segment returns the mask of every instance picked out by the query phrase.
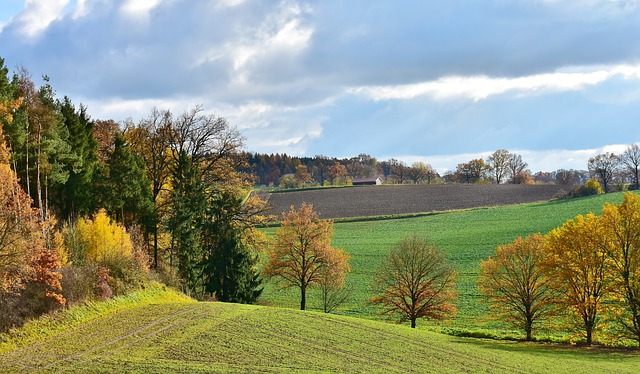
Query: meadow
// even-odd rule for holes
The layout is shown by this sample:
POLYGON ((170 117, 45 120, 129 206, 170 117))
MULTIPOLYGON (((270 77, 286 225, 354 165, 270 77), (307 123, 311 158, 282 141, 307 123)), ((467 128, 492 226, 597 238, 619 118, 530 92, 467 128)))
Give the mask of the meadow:
MULTIPOLYGON (((177 300, 174 292, 153 290, 155 302, 145 302, 133 307, 125 298, 113 301, 101 312, 95 312, 93 318, 75 322, 73 308, 60 314, 55 320, 66 329, 51 334, 51 325, 35 321, 12 338, 10 349, 0 343, 0 372, 110 373, 114 372, 147 373, 181 372, 186 373, 231 373, 235 372, 292 373, 348 372, 353 373, 456 373, 461 372, 494 373, 582 373, 601 372, 634 373, 640 363, 640 356, 636 351, 596 349, 580 349, 568 346, 534 344, 464 338, 352 317, 259 306, 177 300)), ((85 310, 81 314, 88 317, 92 312, 85 310)))
MULTIPOLYGON (((510 242, 519 236, 525 236, 537 232, 546 233, 578 215, 592 212, 599 214, 605 202, 618 203, 622 201, 622 193, 616 193, 582 198, 558 200, 548 202, 472 209, 439 213, 403 218, 377 219, 373 217, 335 222, 333 244, 349 253, 352 270, 345 283, 351 293, 351 298, 336 311, 340 314, 375 319, 383 318, 375 307, 368 303, 373 294, 370 289, 372 276, 384 258, 389 248, 405 236, 415 234, 425 237, 445 251, 450 261, 454 263, 458 271, 457 289, 459 294, 457 303, 458 313, 452 320, 444 324, 419 321, 418 327, 430 326, 439 329, 465 330, 469 331, 486 329, 503 330, 509 335, 508 327, 490 318, 488 307, 477 291, 477 280, 480 262, 492 255, 498 245, 510 242)), ((296 308, 299 304, 299 293, 296 289, 282 290, 274 283, 268 283, 260 300, 262 304, 296 308)), ((320 310, 321 302, 317 291, 311 291, 308 301, 309 308, 320 310)), ((266 230, 271 235, 276 229, 271 228, 266 230)))

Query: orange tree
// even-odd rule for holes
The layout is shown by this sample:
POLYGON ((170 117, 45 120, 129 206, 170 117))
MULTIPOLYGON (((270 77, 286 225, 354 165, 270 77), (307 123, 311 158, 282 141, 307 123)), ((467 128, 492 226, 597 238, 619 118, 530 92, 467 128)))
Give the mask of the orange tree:
POLYGON ((499 316, 525 331, 526 340, 531 340, 534 323, 550 315, 553 310, 553 291, 549 284, 551 280, 544 274, 545 246, 545 239, 540 233, 524 238, 518 237, 514 242, 497 247, 495 256, 482 262, 478 282, 479 289, 490 301, 492 310, 499 316))
MULTIPOLYGON (((312 286, 320 284, 324 268, 333 266, 341 261, 330 261, 338 250, 330 245, 333 232, 333 220, 320 220, 317 212, 313 211, 313 205, 303 203, 297 211, 292 205, 288 212, 283 212, 283 219, 281 227, 277 229, 274 238, 268 249, 268 263, 264 270, 264 275, 281 279, 284 287, 298 287, 301 292, 301 299, 300 306, 301 310, 305 310, 307 289, 312 286)), ((337 272, 336 276, 344 276, 345 272, 337 272)))
POLYGON ((374 279, 373 287, 378 295, 370 300, 375 304, 380 305, 384 308, 383 312, 393 316, 399 316, 401 320, 410 320, 412 328, 415 328, 417 318, 424 318, 443 319, 455 313, 453 302, 456 296, 455 287, 456 272, 453 266, 447 262, 443 253, 425 239, 421 239, 414 235, 401 241, 391 249, 386 260, 379 269, 374 279))
POLYGON ((547 260, 545 264, 553 281, 551 285, 563 296, 558 298, 559 305, 573 311, 584 331, 587 345, 592 345, 593 335, 603 308, 602 302, 611 289, 612 283, 608 274, 608 254, 601 249, 600 243, 604 235, 603 228, 598 217, 591 213, 585 216, 578 215, 575 220, 570 220, 558 228, 551 231, 548 235, 547 260))

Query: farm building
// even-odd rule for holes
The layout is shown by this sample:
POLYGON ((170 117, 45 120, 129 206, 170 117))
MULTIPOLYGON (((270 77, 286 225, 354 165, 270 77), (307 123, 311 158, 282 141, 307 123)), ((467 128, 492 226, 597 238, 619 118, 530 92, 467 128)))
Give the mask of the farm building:
POLYGON ((351 183, 355 186, 356 185, 381 185, 383 181, 380 177, 372 177, 368 178, 354 178, 351 183))

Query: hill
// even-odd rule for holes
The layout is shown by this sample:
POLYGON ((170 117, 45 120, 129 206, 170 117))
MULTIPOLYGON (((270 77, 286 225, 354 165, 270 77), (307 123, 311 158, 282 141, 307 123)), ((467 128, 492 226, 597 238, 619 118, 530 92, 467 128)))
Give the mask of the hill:
POLYGON ((302 202, 313 203, 315 209, 325 218, 365 217, 432 212, 527 203, 550 200, 562 193, 560 186, 550 185, 505 185, 453 184, 447 185, 438 184, 434 185, 399 185, 365 186, 337 188, 325 188, 271 193, 266 196, 272 208, 271 212, 279 217, 280 212, 289 210, 291 205, 300 206, 302 202))
MULTIPOLYGON (((487 306, 478 293, 476 284, 480 262, 493 255, 497 246, 512 241, 518 236, 524 236, 538 232, 545 233, 580 214, 592 212, 599 214, 605 202, 618 203, 622 201, 622 193, 615 193, 581 198, 547 202, 453 211, 416 217, 339 222, 334 225, 333 244, 349 253, 352 270, 346 280, 346 286, 351 292, 351 299, 339 309, 339 313, 360 317, 379 318, 377 309, 368 303, 372 295, 370 288, 373 275, 391 247, 402 238, 413 233, 427 237, 445 251, 450 261, 455 264, 459 275, 457 283, 458 295, 456 318, 446 327, 465 330, 486 329, 501 334, 506 327, 490 319, 487 306)), ((299 306, 299 290, 281 290, 274 284, 269 284, 261 298, 264 303, 295 308, 299 306)), ((319 292, 312 290, 308 295, 308 306, 313 309, 322 306, 319 292)), ((270 234, 276 229, 267 230, 270 234)))
POLYGON ((159 302, 126 307, 65 329, 45 338, 33 339, 28 343, 0 354, 0 372, 110 373, 114 372, 145 373, 255 372, 270 373, 286 372, 305 373, 320 372, 381 373, 437 372, 442 373, 475 372, 498 373, 608 372, 634 373, 640 363, 640 356, 635 352, 551 346, 461 338, 379 322, 348 317, 257 306, 219 303, 159 302))

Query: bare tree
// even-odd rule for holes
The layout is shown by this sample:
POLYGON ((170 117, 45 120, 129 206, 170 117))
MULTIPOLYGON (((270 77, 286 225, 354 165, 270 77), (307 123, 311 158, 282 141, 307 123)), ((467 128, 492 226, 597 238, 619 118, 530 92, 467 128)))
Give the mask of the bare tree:
POLYGON ((372 303, 384 306, 384 312, 390 315, 397 315, 403 320, 410 320, 412 329, 416 327, 416 319, 421 318, 443 319, 455 313, 453 302, 456 296, 455 287, 456 272, 454 266, 448 263, 443 253, 429 242, 414 236, 403 240, 390 250, 387 260, 379 269, 374 279, 374 286, 378 295, 372 299, 372 303))
POLYGON ((501 149, 496 151, 491 155, 488 158, 487 162, 490 168, 491 173, 497 184, 499 184, 508 176, 510 169, 509 170, 510 161, 512 156, 506 149, 501 149))
POLYGON ((527 163, 523 161, 521 155, 517 154, 511 154, 509 158, 508 165, 509 173, 511 177, 509 181, 513 184, 521 184, 526 181, 527 177, 529 173, 527 169, 528 165, 527 163))
POLYGON ((620 159, 615 154, 607 152, 607 153, 597 155, 597 156, 588 160, 588 169, 591 176, 598 179, 601 183, 605 193, 609 192, 609 188, 614 179, 614 178, 619 167, 620 159))
POLYGON ((624 166, 628 175, 630 176, 635 186, 635 190, 640 188, 639 181, 640 157, 640 147, 637 143, 629 146, 620 157, 620 160, 624 166))

